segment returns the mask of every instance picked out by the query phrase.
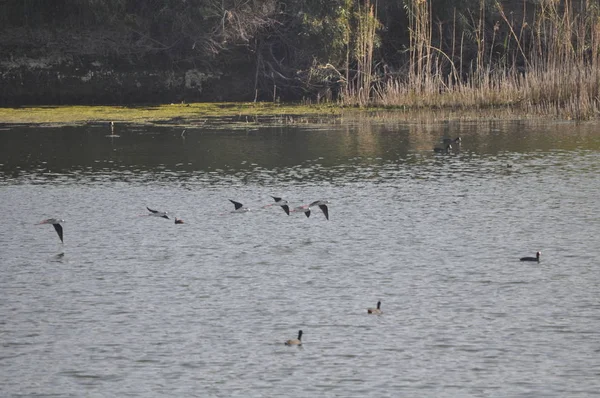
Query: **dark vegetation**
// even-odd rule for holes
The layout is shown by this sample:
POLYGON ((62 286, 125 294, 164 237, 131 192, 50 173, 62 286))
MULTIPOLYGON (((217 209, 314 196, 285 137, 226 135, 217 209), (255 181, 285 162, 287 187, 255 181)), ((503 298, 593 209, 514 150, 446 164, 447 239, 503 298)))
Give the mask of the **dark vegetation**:
POLYGON ((341 104, 420 107, 484 107, 506 106, 576 118, 590 118, 598 114, 599 80, 600 12, 597 0, 263 0, 6 0, 0 4, 0 78, 5 87, 0 104, 41 103, 119 103, 144 102, 283 100, 335 101, 341 104))

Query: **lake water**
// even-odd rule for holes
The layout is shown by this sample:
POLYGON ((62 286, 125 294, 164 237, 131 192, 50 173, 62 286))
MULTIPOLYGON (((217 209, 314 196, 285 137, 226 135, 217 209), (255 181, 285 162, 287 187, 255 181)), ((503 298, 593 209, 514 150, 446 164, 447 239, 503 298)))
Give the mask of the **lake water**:
POLYGON ((388 121, 347 121, 333 125, 249 128, 234 130, 205 126, 182 133, 180 128, 117 125, 118 138, 109 138, 106 125, 70 127, 0 126, 0 195, 2 226, 0 233, 0 391, 2 396, 285 397, 597 397, 600 388, 600 125, 596 124, 513 122, 403 123, 388 121), (308 219, 301 213, 286 214, 278 207, 261 208, 272 202, 270 195, 285 197, 294 207, 320 199, 330 200, 328 222, 317 207, 308 219), (441 137, 462 136, 461 149, 445 156, 431 151, 441 137), (33 225, 48 217, 64 218, 64 245, 50 225, 33 225), (146 215, 146 205, 186 220, 184 225, 146 215), (231 198, 253 209, 246 214, 232 214, 231 198), (302 347, 287 347, 282 342, 296 337, 299 329, 304 331, 302 347), (542 250, 541 262, 519 262, 521 256, 531 256, 542 250), (383 315, 366 314, 381 299, 383 315))

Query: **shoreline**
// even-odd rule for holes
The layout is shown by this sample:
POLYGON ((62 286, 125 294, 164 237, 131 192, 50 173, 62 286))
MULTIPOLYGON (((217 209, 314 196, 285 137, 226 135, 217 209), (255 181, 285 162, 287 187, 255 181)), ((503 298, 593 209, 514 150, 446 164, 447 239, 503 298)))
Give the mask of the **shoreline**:
POLYGON ((531 114, 506 107, 475 109, 443 108, 438 109, 426 108, 412 109, 405 107, 348 107, 332 104, 304 104, 260 102, 221 102, 217 103, 204 103, 116 106, 82 106, 78 105, 5 107, 0 108, 0 125, 34 125, 52 127, 110 123, 111 122, 136 125, 149 125, 170 127, 193 128, 205 126, 234 128, 263 125, 277 126, 307 124, 331 124, 346 118, 422 123, 449 121, 532 120, 574 121, 556 116, 531 114))

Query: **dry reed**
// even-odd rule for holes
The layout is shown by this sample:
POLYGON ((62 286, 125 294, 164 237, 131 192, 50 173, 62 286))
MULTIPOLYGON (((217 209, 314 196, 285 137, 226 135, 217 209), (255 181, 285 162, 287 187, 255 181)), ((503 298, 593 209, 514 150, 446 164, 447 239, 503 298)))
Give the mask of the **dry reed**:
POLYGON ((344 103, 363 106, 369 105, 415 109, 424 108, 478 109, 503 108, 531 115, 550 115, 558 118, 584 120, 600 116, 600 6, 590 0, 581 0, 581 9, 574 11, 573 0, 541 0, 529 24, 525 14, 518 25, 507 17, 500 3, 496 2, 493 10, 486 10, 484 0, 480 0, 479 19, 472 22, 476 44, 475 59, 464 59, 465 32, 458 36, 455 28, 448 53, 433 43, 433 24, 429 2, 422 0, 411 0, 408 8, 410 42, 408 67, 404 76, 385 76, 379 80, 363 78, 370 70, 366 63, 372 63, 371 55, 375 36, 374 31, 363 34, 360 68, 362 75, 358 89, 345 94, 344 103), (493 11, 500 20, 490 27, 485 27, 486 14, 493 11))

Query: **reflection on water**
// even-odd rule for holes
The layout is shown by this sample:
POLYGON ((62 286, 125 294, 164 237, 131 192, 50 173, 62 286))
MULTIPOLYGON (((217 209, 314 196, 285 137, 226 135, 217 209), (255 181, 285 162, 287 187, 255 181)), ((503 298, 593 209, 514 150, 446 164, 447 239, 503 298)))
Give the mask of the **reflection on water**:
MULTIPOLYGON (((0 178, 4 180, 70 178, 79 179, 85 176, 127 181, 149 174, 157 174, 150 178, 171 179, 203 173, 220 175, 241 173, 243 181, 258 171, 267 173, 283 169, 310 169, 313 176, 325 171, 329 178, 339 170, 344 176, 349 168, 390 164, 425 165, 438 162, 432 150, 442 137, 463 137, 460 161, 464 162, 479 156, 492 156, 511 162, 511 156, 522 154, 536 155, 551 151, 598 150, 600 141, 595 125, 556 124, 536 126, 520 123, 468 123, 452 122, 428 125, 416 124, 369 124, 365 122, 319 129, 290 127, 259 128, 246 131, 198 130, 187 129, 183 137, 180 130, 162 127, 117 126, 120 138, 107 138, 107 125, 53 128, 17 127, 2 131, 3 141, 7 144, 0 147, 0 178)), ((311 178, 305 175, 292 173, 291 178, 311 178)))
POLYGON ((600 322, 597 294, 600 281, 597 197, 600 190, 600 136, 595 125, 564 123, 537 124, 518 122, 403 124, 382 120, 321 127, 257 128, 246 131, 181 130, 117 125, 112 139, 106 126, 56 128, 8 127, 0 132, 4 143, 0 148, 0 201, 3 205, 0 260, 0 334, 2 338, 0 389, 7 396, 126 396, 518 396, 588 396, 598 393, 600 322), (284 197, 292 207, 328 198, 330 222, 317 210, 307 219, 302 212, 287 215, 272 203, 271 195, 284 197), (432 152, 442 137, 463 137, 461 149, 444 156, 432 152), (33 224, 49 217, 64 218, 64 245, 51 228, 38 228, 33 224), (170 220, 143 216, 147 207, 169 211, 170 220), (246 214, 232 214, 231 198, 253 209, 246 214), (542 263, 523 264, 517 259, 543 251, 542 263), (365 311, 381 299, 384 315, 372 317, 365 311), (302 329, 303 348, 283 346, 302 329), (181 226, 173 223, 176 216, 186 220, 181 226))

